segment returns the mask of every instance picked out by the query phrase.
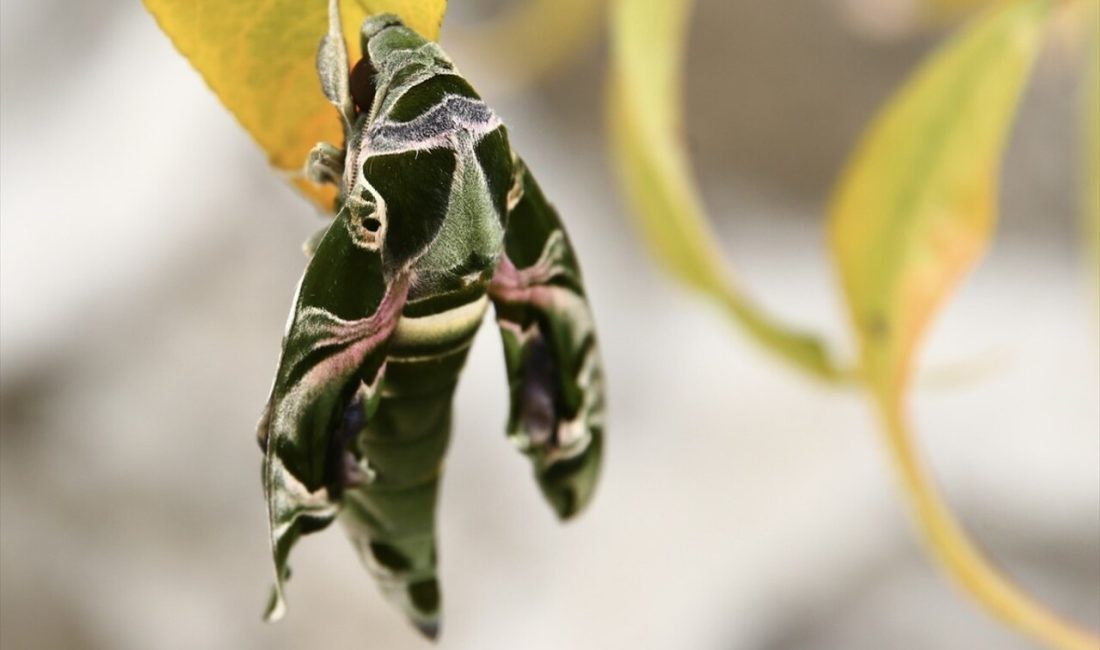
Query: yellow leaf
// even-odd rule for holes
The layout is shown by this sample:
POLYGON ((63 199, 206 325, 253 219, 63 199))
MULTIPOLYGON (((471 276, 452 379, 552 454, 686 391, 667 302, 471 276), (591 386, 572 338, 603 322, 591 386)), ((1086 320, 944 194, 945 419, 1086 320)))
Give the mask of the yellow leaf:
POLYGON ((1039 48, 1049 8, 1049 1, 1026 0, 998 7, 982 15, 935 54, 891 100, 871 126, 844 173, 832 201, 829 216, 830 241, 861 349, 861 371, 884 413, 891 453, 931 550, 966 590, 995 614, 1049 646, 1064 648, 1095 648, 1097 641, 1041 608, 1001 575, 970 541, 932 485, 918 459, 906 421, 903 395, 912 374, 913 358, 931 317, 987 247, 993 227, 1000 161, 1021 93, 1039 48))
POLYGON ((789 362, 814 375, 835 381, 843 376, 817 338, 788 329, 760 312, 738 289, 710 227, 695 184, 682 140, 681 116, 679 103, 684 45, 691 2, 687 0, 616 0, 612 5, 612 74, 609 102, 609 117, 613 156, 637 226, 653 255, 680 279, 723 305, 759 342, 789 362))
MULTIPOLYGON (((325 0, 238 0, 231 2, 208 0, 144 0, 146 6, 179 50, 203 76, 209 86, 269 156, 271 164, 288 175, 295 184, 328 211, 335 191, 309 184, 300 173, 310 148, 320 140, 339 144, 343 140, 339 115, 323 96, 315 67, 315 55, 328 25, 325 0)), ((366 15, 387 12, 399 14, 409 26, 429 37, 437 38, 447 0, 342 0, 342 16, 351 58, 358 58, 359 28, 366 15)))

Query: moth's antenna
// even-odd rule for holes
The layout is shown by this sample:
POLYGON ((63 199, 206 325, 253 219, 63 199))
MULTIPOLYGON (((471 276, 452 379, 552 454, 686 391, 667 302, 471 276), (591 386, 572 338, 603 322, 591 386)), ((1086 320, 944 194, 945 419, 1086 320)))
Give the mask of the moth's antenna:
POLYGON ((316 62, 323 92, 330 102, 338 108, 344 120, 345 140, 355 120, 356 110, 349 86, 349 69, 347 48, 342 29, 342 21, 340 15, 339 0, 329 0, 328 5, 329 28, 327 33, 321 42, 316 62))

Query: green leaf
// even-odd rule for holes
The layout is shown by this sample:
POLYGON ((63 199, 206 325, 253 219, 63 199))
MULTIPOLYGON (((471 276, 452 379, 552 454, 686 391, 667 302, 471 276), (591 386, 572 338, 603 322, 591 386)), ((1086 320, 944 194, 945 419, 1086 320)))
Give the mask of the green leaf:
POLYGON ((815 337, 789 329, 756 309, 733 282, 729 266, 717 245, 691 173, 688 158, 681 136, 683 131, 680 109, 681 73, 690 2, 686 0, 618 0, 612 4, 611 24, 613 41, 609 115, 613 156, 637 226, 653 255, 678 278, 720 303, 762 344, 785 360, 816 376, 836 380, 844 374, 833 362, 823 344, 815 337))
POLYGON ((831 203, 829 218, 830 241, 861 350, 861 371, 883 412, 893 459, 932 551, 964 588, 993 613, 1047 645, 1062 648, 1093 648, 1097 642, 1033 602, 995 568, 968 538, 928 479, 915 451, 904 411, 904 393, 911 379, 914 356, 933 315, 987 247, 994 226, 999 166, 1021 93, 1039 49, 1050 2, 1027 0, 997 7, 979 17, 958 36, 935 53, 885 107, 865 135, 843 175, 831 203))
MULTIPOLYGON (((325 0, 237 0, 229 3, 210 0, 144 0, 146 6, 178 49, 200 73, 217 96, 268 154, 271 164, 288 175, 304 191, 328 211, 332 207, 333 188, 321 188, 305 181, 300 170, 312 145, 322 141, 337 143, 343 141, 339 116, 322 94, 315 66, 316 52, 328 25, 325 0)), ((366 15, 387 12, 399 14, 410 27, 431 38, 437 38, 447 0, 342 0, 342 18, 351 56, 358 55, 359 28, 366 15)))

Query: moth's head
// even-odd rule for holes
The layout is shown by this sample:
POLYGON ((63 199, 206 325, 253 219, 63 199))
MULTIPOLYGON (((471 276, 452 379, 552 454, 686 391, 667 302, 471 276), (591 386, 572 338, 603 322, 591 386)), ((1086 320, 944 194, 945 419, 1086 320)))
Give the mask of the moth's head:
POLYGON ((431 42, 420 35, 405 25, 399 17, 393 14, 379 14, 366 19, 361 29, 361 45, 364 56, 368 56, 373 60, 380 60, 394 52, 403 51, 413 51, 431 42))
POLYGON ((369 112, 380 103, 376 95, 380 93, 394 97, 404 91, 411 83, 439 73, 453 71, 453 64, 439 45, 406 26, 398 16, 391 14, 382 14, 370 17, 363 24, 361 30, 361 44, 362 58, 351 72, 351 92, 361 111, 369 112))

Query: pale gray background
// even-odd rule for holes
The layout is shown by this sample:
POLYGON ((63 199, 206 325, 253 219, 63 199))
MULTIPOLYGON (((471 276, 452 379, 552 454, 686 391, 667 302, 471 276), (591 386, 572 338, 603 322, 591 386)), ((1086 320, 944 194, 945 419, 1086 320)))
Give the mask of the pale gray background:
MULTIPOLYGON (((319 225, 313 211, 267 169, 264 157, 136 2, 2 1, 0 337, 0 643, 5 648, 419 648, 427 646, 381 598, 337 529, 308 539, 294 556, 288 619, 273 627, 258 620, 271 574, 253 428, 274 368, 287 306, 304 261, 298 244, 319 225)), ((712 305, 682 291, 655 268, 628 225, 604 151, 602 91, 606 46, 596 45, 579 63, 521 94, 509 94, 476 52, 453 53, 472 79, 484 81, 524 155, 562 212, 580 251, 602 335, 612 408, 604 480, 592 508, 575 525, 558 526, 502 432, 506 404, 499 346, 492 327, 483 329, 462 382, 440 513, 445 620, 441 649, 1031 648, 993 623, 943 581, 920 552, 895 489, 874 419, 862 396, 805 382, 756 349, 712 305)), ((1046 602, 1096 629, 1100 624, 1100 421, 1096 311, 1075 243, 1076 85, 1072 57, 1057 46, 1045 55, 1027 97, 1005 171, 1004 222, 996 247, 933 330, 914 411, 922 443, 951 500, 991 555, 1046 602)), ((850 354, 840 302, 823 244, 821 213, 828 188, 862 124, 940 34, 928 31, 884 39, 857 28, 833 3, 700 1, 690 56, 687 132, 709 206, 746 285, 769 309, 823 332, 850 354)), ((475 10, 456 0, 444 43, 475 10)))

